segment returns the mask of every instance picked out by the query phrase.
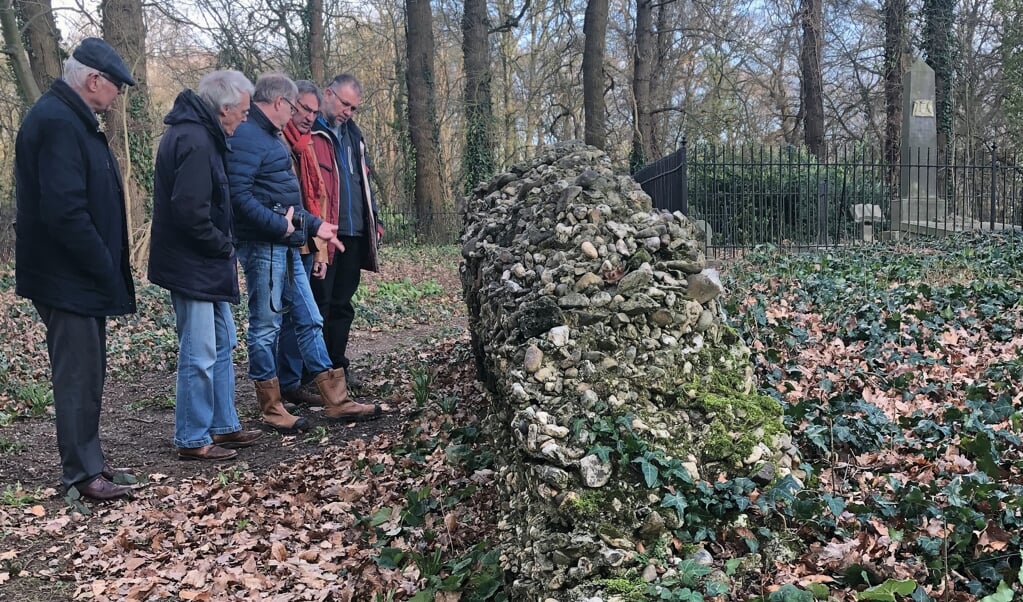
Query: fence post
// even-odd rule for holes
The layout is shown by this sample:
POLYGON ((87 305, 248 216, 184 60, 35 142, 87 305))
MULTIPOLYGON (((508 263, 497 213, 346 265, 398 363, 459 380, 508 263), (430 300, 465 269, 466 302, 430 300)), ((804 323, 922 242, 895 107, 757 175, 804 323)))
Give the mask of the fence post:
POLYGON ((687 137, 683 136, 681 143, 681 183, 681 212, 685 215, 689 216, 688 207, 688 174, 687 151, 687 137))
POLYGON ((997 143, 993 142, 991 147, 992 151, 991 160, 991 194, 990 219, 989 226, 991 231, 994 231, 996 215, 997 191, 997 143))
MULTIPOLYGON (((818 179, 817 199, 818 221, 818 245, 829 246, 829 241, 827 228, 828 222, 827 181, 818 179)), ((819 178, 820 171, 818 169, 818 178, 819 178)))

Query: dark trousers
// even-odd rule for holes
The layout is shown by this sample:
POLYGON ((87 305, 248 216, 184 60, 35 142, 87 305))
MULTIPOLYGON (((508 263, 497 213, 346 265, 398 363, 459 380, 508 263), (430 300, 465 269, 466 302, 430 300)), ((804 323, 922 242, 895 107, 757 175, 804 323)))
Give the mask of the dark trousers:
POLYGON ((62 483, 67 488, 89 482, 102 472, 104 458, 99 439, 99 424, 106 366, 106 318, 85 316, 59 310, 39 303, 34 303, 47 329, 46 339, 52 374, 58 447, 62 468, 62 483))
POLYGON ((368 250, 362 237, 339 237, 346 249, 344 253, 336 252, 323 280, 312 279, 313 293, 324 321, 324 339, 333 368, 347 368, 349 364, 346 352, 351 326, 354 319, 355 311, 352 299, 359 286, 361 278, 361 269, 364 253, 368 250))

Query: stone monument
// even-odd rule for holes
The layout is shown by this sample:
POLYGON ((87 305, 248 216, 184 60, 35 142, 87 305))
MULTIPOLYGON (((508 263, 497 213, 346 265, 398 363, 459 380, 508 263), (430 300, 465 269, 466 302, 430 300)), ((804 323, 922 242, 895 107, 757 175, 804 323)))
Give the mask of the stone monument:
POLYGON ((945 200, 938 195, 937 179, 939 167, 937 141, 934 71, 921 59, 917 59, 904 77, 903 134, 901 149, 900 198, 892 203, 891 223, 894 229, 905 231, 916 231, 922 228, 928 229, 945 222, 946 214, 945 200))

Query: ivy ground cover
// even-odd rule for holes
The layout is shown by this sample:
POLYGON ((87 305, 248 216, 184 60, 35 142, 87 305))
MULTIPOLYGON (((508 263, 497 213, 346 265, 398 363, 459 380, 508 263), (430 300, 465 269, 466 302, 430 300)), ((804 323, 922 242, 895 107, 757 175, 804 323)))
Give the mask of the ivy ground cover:
POLYGON ((727 269, 727 314, 753 350, 757 380, 763 392, 779 399, 803 456, 799 468, 763 519, 777 528, 747 534, 750 547, 767 538, 789 537, 792 561, 777 560, 775 585, 764 599, 975 600, 994 602, 1023 599, 1020 528, 1023 461, 1020 448, 1023 323, 1023 238, 1011 235, 970 235, 898 246, 861 246, 812 254, 782 254, 770 249, 756 252, 727 269))

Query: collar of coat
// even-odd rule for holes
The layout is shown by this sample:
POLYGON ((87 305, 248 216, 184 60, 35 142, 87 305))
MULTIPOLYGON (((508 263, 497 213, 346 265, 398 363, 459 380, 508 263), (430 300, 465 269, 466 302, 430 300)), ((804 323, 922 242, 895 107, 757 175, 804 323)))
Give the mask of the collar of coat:
POLYGON ((255 125, 275 136, 281 133, 281 130, 274 125, 256 103, 251 103, 250 110, 247 120, 255 125))
POLYGON ((72 110, 84 123, 90 131, 100 132, 100 125, 97 117, 95 113, 85 102, 83 98, 62 79, 55 79, 51 85, 50 92, 56 97, 69 106, 72 110))

